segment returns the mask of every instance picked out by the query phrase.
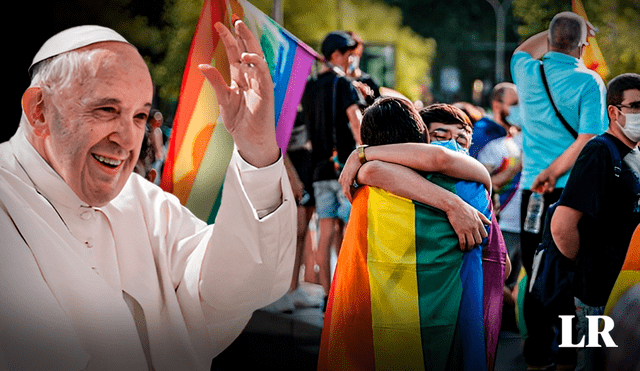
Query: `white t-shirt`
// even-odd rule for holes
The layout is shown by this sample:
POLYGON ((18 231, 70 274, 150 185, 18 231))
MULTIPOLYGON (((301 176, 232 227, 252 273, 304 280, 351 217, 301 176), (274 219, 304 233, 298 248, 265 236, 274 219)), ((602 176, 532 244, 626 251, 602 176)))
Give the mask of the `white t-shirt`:
MULTIPOLYGON (((515 166, 522 156, 522 147, 521 134, 516 137, 507 136, 495 139, 485 145, 478 155, 478 160, 490 169, 492 175, 504 171, 511 166, 515 166)), ((521 173, 519 171, 511 180, 505 183, 497 192, 499 196, 500 204, 498 207, 499 215, 499 224, 502 231, 516 233, 520 233, 520 206, 521 200, 520 177, 521 173)))

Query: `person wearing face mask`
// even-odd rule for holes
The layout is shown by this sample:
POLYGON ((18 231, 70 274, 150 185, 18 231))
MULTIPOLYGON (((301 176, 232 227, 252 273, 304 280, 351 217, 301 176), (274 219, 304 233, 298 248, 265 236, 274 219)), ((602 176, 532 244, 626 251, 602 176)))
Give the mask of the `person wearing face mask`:
POLYGON ((513 106, 517 105, 519 101, 516 87, 513 83, 507 82, 502 82, 494 86, 491 95, 491 115, 484 117, 476 122, 473 126, 473 134, 471 144, 469 148, 471 156, 477 158, 479 153, 486 144, 490 141, 507 135, 511 124, 507 119, 513 106))
MULTIPOLYGON (((575 275, 573 283, 579 339, 587 332, 585 315, 602 315, 610 293, 622 267, 633 232, 640 222, 640 152, 637 147, 640 140, 640 74, 626 73, 613 79, 608 83, 607 102, 607 111, 609 119, 609 128, 602 136, 616 145, 612 150, 602 141, 590 140, 580 153, 565 187, 551 222, 551 232, 559 250, 566 256, 575 261, 575 275), (616 177, 612 160, 615 149, 619 152, 621 163, 621 173, 616 177)), ((603 369, 601 348, 578 348, 578 369, 598 370, 603 369)))
MULTIPOLYGON (((547 207, 558 200, 580 151, 590 139, 606 131, 606 87, 601 77, 594 71, 587 69, 581 59, 587 44, 587 37, 595 32, 593 27, 577 14, 570 12, 562 12, 555 15, 549 25, 549 29, 530 37, 517 47, 511 59, 511 74, 518 90, 519 101, 526 119, 522 123, 523 152, 522 173, 520 183, 522 189, 521 204, 521 239, 522 261, 528 277, 531 277, 534 253, 542 239, 542 230, 524 229, 529 201, 533 192, 544 195, 541 220, 545 219, 547 207)), ((554 365, 571 368, 577 360, 574 348, 561 348, 555 353, 553 343, 557 333, 553 327, 559 327, 559 315, 575 313, 572 295, 563 296, 559 309, 555 311, 543 309, 541 303, 528 292, 524 295, 523 312, 528 335, 524 342, 523 355, 530 368, 543 370, 554 365)))

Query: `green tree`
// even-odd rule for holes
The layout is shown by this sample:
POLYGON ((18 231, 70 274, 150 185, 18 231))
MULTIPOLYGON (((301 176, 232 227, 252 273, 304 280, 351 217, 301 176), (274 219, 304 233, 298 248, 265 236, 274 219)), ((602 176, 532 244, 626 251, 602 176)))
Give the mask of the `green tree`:
MULTIPOLYGON (((599 29, 596 39, 610 72, 605 81, 624 72, 640 73, 640 26, 640 3, 636 0, 582 0, 589 21, 599 29)), ((539 32, 546 30, 552 17, 560 11, 571 11, 571 0, 560 2, 549 0, 514 0, 514 14, 521 20, 522 25, 518 28, 518 32, 523 40, 539 32)))
MULTIPOLYGON (((396 54, 396 85, 388 87, 396 89, 409 98, 414 100, 419 98, 422 85, 429 83, 430 68, 435 54, 435 40, 420 36, 409 27, 403 24, 402 14, 399 8, 390 6, 381 0, 283 0, 283 26, 302 41, 318 50, 320 43, 328 32, 339 29, 353 31, 362 36, 366 43, 394 45, 396 54)), ((250 0, 253 4, 268 15, 272 14, 274 0, 250 0)))

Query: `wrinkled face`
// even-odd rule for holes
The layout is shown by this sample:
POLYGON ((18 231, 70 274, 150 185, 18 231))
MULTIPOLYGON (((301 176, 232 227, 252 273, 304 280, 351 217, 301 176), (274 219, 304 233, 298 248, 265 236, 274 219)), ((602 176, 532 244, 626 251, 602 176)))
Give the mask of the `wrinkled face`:
POLYGON ((450 124, 438 122, 433 122, 429 124, 429 136, 432 141, 447 141, 453 139, 463 148, 469 149, 471 142, 471 135, 462 124, 450 124))
POLYGON ((107 50, 95 59, 108 58, 108 63, 100 63, 95 78, 89 78, 74 82, 69 88, 61 89, 54 102, 45 102, 45 115, 49 129, 44 138, 44 158, 80 198, 91 206, 103 206, 119 194, 136 165, 152 100, 152 82, 146 65, 138 53, 132 46, 123 43, 109 42, 100 44, 100 49, 107 50))

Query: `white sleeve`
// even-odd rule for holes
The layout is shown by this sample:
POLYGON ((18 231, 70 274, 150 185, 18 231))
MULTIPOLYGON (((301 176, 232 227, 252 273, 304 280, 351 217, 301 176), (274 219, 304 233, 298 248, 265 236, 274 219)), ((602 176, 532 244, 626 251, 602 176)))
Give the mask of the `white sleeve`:
POLYGON ((282 190, 280 180, 282 176, 282 170, 284 166, 283 155, 273 164, 262 168, 258 168, 246 162, 239 154, 236 147, 234 148, 232 156, 236 165, 240 175, 240 178, 246 192, 247 196, 260 218, 264 217, 275 210, 282 202, 282 190))
POLYGON ((502 143, 502 138, 498 138, 487 143, 480 151, 478 155, 478 160, 487 167, 487 165, 493 168, 500 166, 503 158, 502 152, 504 149, 502 143))

